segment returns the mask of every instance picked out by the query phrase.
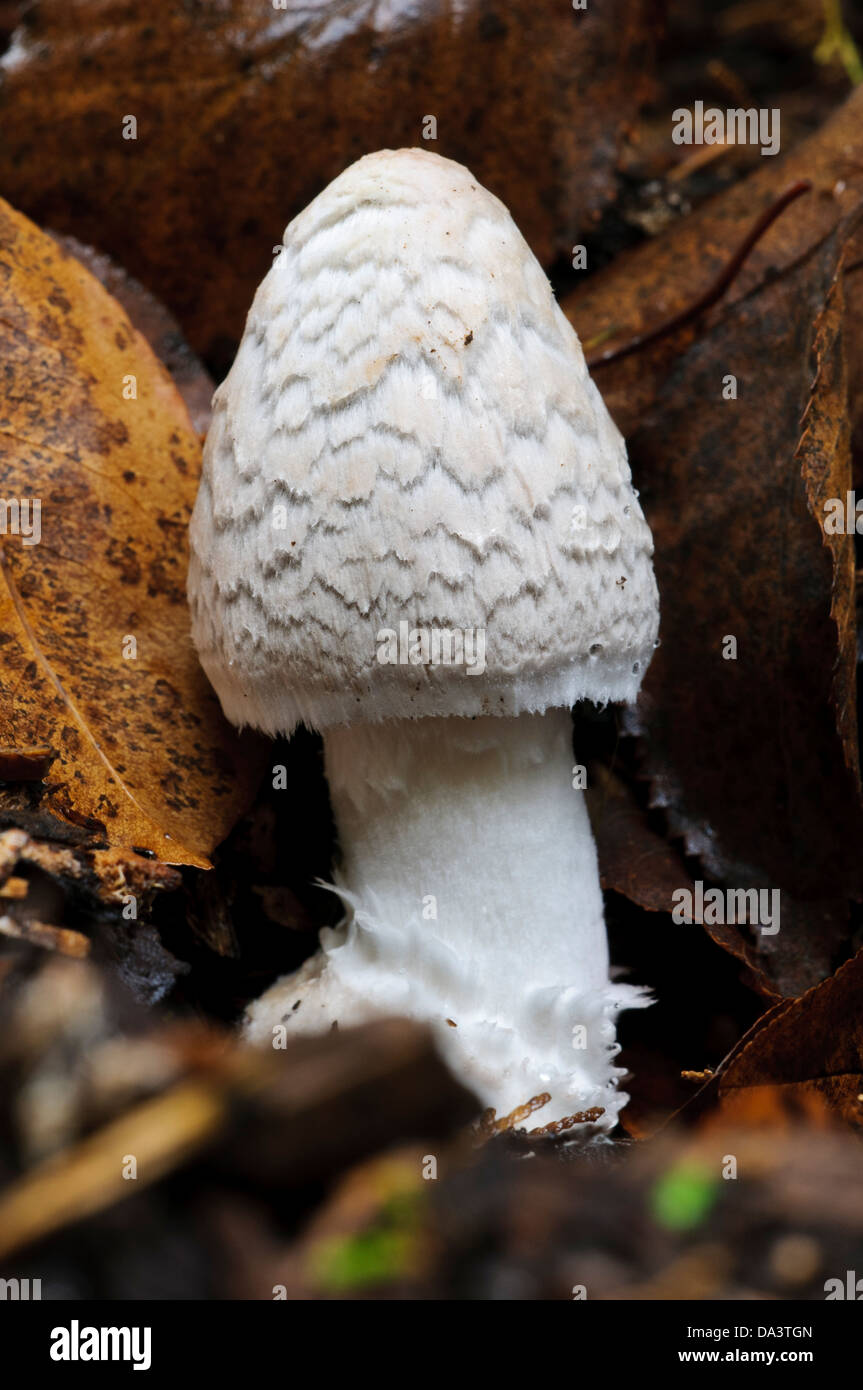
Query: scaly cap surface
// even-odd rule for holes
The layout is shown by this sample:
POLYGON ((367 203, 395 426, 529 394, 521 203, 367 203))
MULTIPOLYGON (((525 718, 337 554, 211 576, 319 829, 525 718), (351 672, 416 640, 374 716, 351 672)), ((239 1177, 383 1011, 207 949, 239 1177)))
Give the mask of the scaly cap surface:
POLYGON ((540 711, 584 699, 633 700, 653 650, 659 621, 651 536, 631 484, 625 445, 589 375, 578 339, 553 298, 549 283, 506 209, 460 165, 419 149, 372 153, 348 168, 286 228, 283 247, 255 296, 235 364, 219 390, 191 530, 190 596, 194 637, 202 662, 230 720, 272 733, 382 718, 540 711), (382 633, 398 633, 402 623, 410 630, 460 632, 484 643, 484 666, 381 664, 382 633))

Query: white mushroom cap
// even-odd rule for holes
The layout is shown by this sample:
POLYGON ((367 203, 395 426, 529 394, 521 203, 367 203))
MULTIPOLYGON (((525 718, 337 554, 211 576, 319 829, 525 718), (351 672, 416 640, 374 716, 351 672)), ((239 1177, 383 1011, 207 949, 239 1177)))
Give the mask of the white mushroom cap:
POLYGON ((634 699, 654 647, 659 619, 651 536, 632 487, 624 443, 587 371, 579 341, 553 298, 548 281, 504 206, 458 164, 419 149, 370 154, 347 169, 287 227, 282 248, 255 296, 236 361, 218 393, 191 530, 190 594, 195 644, 229 719, 272 733, 397 717, 537 713, 586 698, 599 702, 634 699), (484 632, 486 666, 380 664, 380 634, 404 622, 414 629, 484 632))

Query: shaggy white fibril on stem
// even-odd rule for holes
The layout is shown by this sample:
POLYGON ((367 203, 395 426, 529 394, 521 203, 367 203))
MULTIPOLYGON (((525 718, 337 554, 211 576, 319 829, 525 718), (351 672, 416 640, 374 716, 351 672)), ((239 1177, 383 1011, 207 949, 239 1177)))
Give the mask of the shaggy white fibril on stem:
POLYGON ((603 1107, 603 1127, 611 1127, 620 1108, 614 1022, 618 1010, 644 1002, 643 990, 611 983, 597 857, 582 791, 572 787, 572 725, 568 710, 554 710, 545 715, 409 720, 334 729, 325 735, 326 770, 342 854, 336 885, 349 911, 342 927, 322 933, 322 950, 300 974, 282 981, 249 1010, 249 1033, 255 1041, 271 1042, 273 1026, 308 1032, 360 1023, 385 1013, 431 1022, 443 1053, 480 1099, 502 1117, 541 1092, 551 1096, 531 1121, 540 1126, 587 1108, 603 1107))

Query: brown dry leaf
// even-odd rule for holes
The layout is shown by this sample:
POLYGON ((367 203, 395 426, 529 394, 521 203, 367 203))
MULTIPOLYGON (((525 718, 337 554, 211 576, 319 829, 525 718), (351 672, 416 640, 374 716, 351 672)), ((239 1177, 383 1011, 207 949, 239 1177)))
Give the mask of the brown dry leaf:
POLYGON ((39 544, 25 544, 25 535, 5 534, 0 553, 0 744, 8 748, 49 747, 55 754, 37 809, 56 835, 148 851, 167 863, 206 866, 208 853, 224 837, 250 794, 256 761, 225 724, 190 643, 185 595, 186 529, 200 467, 200 444, 172 382, 120 308, 84 268, 18 213, 0 202, 0 492, 5 499, 37 499, 41 507, 39 544), (123 399, 133 379, 137 398, 123 399))
POLYGON ((720 1099, 731 1098, 741 1088, 786 1087, 795 1101, 805 1102, 812 1092, 850 1124, 863 1125, 863 965, 863 952, 859 952, 833 975, 790 1004, 782 1002, 761 1021, 751 1037, 742 1042, 722 1068, 719 1083, 720 1099))
POLYGON ((275 11, 268 0, 198 0, 193 4, 154 0, 144 8, 130 0, 34 0, 15 38, 15 58, 0 78, 0 189, 30 216, 108 251, 171 307, 197 350, 226 366, 252 297, 287 222, 351 161, 375 149, 417 144, 462 162, 505 201, 543 263, 569 251, 616 193, 616 161, 625 131, 644 95, 655 28, 650 0, 608 0, 578 12, 566 3, 407 0, 374 7, 362 0, 312 7, 300 0, 275 11), (437 138, 425 144, 423 121, 430 115, 438 121, 437 138), (137 119, 137 139, 122 137, 127 115, 137 119))
MULTIPOLYGON (((862 890, 859 842, 863 831, 856 755, 853 536, 824 537, 822 503, 850 488, 848 407, 843 346, 843 267, 863 210, 863 90, 819 134, 778 169, 757 174, 681 224, 676 231, 597 276, 567 307, 584 340, 601 339, 614 327, 622 338, 671 316, 706 288, 714 271, 739 244, 759 210, 796 176, 809 175, 816 190, 795 202, 767 233, 729 295, 700 321, 596 371, 597 382, 628 439, 633 471, 655 539, 662 614, 661 643, 628 729, 638 734, 653 805, 665 809, 670 831, 717 881, 736 887, 781 888, 783 924, 778 935, 754 937, 764 980, 781 993, 796 994, 831 971, 845 925, 844 897, 862 890), (727 637, 737 640, 737 660, 722 658, 727 637), (722 398, 728 375, 737 380, 737 399, 722 398)), ((727 947, 750 939, 727 924, 715 937, 727 947)))
POLYGON ((186 406, 193 425, 202 437, 206 436, 211 416, 211 402, 215 384, 200 361, 190 350, 175 319, 150 292, 107 256, 69 236, 56 235, 56 239, 61 246, 85 265, 125 311, 134 327, 148 343, 157 358, 167 370, 186 406))

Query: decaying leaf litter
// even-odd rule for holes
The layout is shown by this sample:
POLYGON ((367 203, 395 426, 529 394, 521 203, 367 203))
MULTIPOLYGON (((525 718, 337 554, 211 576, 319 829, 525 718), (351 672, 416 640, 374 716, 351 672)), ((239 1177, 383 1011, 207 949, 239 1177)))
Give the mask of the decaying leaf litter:
MULTIPOLYGON (((693 304, 764 209, 797 179, 813 185, 766 231, 719 302, 677 331, 593 371, 626 441, 657 546, 663 636, 638 707, 623 728, 587 710, 594 818, 617 958, 655 988, 659 1002, 627 1030, 633 1134, 650 1134, 702 1084, 698 1098, 679 1112, 711 1154, 741 1122, 751 1146, 782 1129, 784 1156, 843 1168, 842 1129, 860 1127, 859 968, 860 804, 855 675, 857 643, 854 537, 825 534, 823 504, 860 481, 863 107, 836 71, 813 89, 811 133, 768 164, 725 153, 664 188, 684 190, 661 229, 583 280, 559 271, 573 241, 635 243, 620 171, 655 159, 653 113, 637 128, 634 63, 648 86, 643 6, 627 4, 613 17, 626 33, 603 96, 622 118, 598 117, 607 138, 573 144, 549 196, 535 196, 532 166, 549 130, 531 127, 516 150, 481 141, 488 165, 472 158, 468 126, 439 152, 465 160, 512 204, 545 265, 559 277, 562 303, 590 353, 606 352, 693 304), (674 927, 670 895, 698 879, 715 886, 782 888, 783 929, 773 938, 744 923, 674 927), (577 224, 568 199, 589 146, 593 170, 577 224), (738 634, 737 662, 722 661, 724 635, 738 634), (738 381, 734 403, 721 396, 729 372, 738 381)), ((91 193, 77 211, 67 192, 75 172, 29 184, 23 142, 0 187, 21 212, 3 208, 4 497, 42 493, 44 526, 53 499, 67 517, 54 557, 40 541, 38 572, 17 537, 4 537, 3 905, 21 935, 4 937, 0 1008, 28 1009, 58 964, 124 1002, 104 1022, 108 1042, 139 1036, 163 1059, 189 1011, 211 1017, 203 1059, 153 1064, 150 1095, 166 1102, 188 1067, 244 1067, 225 1026, 286 960, 310 955, 330 904, 307 883, 309 839, 322 875, 332 849, 314 742, 239 749, 194 667, 183 624, 184 519, 194 496, 206 410, 202 371, 186 351, 173 365, 195 421, 125 313, 159 350, 169 344, 121 294, 126 314, 80 267, 80 253, 116 294, 127 270, 163 298, 217 373, 229 363, 249 295, 287 218, 352 156, 309 141, 255 226, 225 228, 223 245, 202 231, 211 132, 188 134, 194 178, 165 186, 164 217, 136 239, 117 191, 129 170, 121 148, 104 187, 112 217, 91 193), (149 639, 128 694, 121 639, 132 631, 149 639), (286 808, 269 786, 273 764, 288 767, 293 804, 286 808), (113 253, 115 267, 70 242, 59 252, 49 229, 113 253), (275 822, 292 829, 299 852, 281 859, 275 822), (137 411, 121 395, 126 376, 137 377, 137 411), (125 998, 129 984, 151 1006, 145 1014, 125 998), (121 916, 129 894, 141 903, 137 921, 121 916), (183 238, 201 257, 173 254, 183 238)), ((483 1279, 468 1255, 512 1202, 502 1138, 476 1156, 462 1138, 470 1109, 454 1093, 441 1102, 441 1130, 454 1144, 440 1211, 450 1211, 436 1246, 399 1148, 417 1120, 400 1101, 373 1140, 396 1157, 355 1168, 359 1154, 342 1151, 327 1171, 349 1173, 328 1204, 298 1186, 292 1219, 306 1234, 286 1248, 268 1230, 267 1202, 240 1209, 224 1187, 225 1172, 250 1173, 234 1103, 206 1101, 226 1117, 214 1151, 206 1126, 185 1146, 164 1122, 164 1178, 135 1204, 157 1231, 204 1173, 212 1210, 202 1219, 233 1254, 248 1241, 301 1297, 483 1279)), ((41 1136, 37 1079, 52 1050, 17 1057, 14 1085, 33 1096, 26 1133, 4 1118, 2 1169, 19 1204, 52 1152, 70 1158, 89 1128, 98 1172, 99 1138, 140 1102, 106 1084, 99 1105, 76 1093, 65 1124, 41 1136)), ((66 123, 100 123, 66 80, 92 43, 85 27, 64 33, 59 8, 37 3, 26 58, 0 93, 26 112, 50 66, 66 123)), ((601 1205, 651 1211, 658 1229, 674 1229, 674 1175, 685 1156, 671 1135, 651 1177, 627 1149, 608 1170, 601 1205)), ((208 132, 255 128, 254 61, 234 103, 219 100, 220 38, 214 33, 208 132)), ((607 1285, 672 1298, 676 1276, 629 1253, 607 1285)), ((810 1287, 770 1246, 754 1285, 782 1296, 810 1287)), ((511 64, 508 36, 466 27, 448 81, 482 44, 511 64)), ((709 1296, 746 1278, 729 1263, 687 1265, 709 1296)), ((526 1296, 558 1296, 552 1251, 525 1279, 526 1296)), ((151 114, 163 140, 182 98, 165 90, 151 114)), ((559 1179, 563 1203, 590 1184, 576 1158, 559 1179)), ((300 1181, 274 1164, 265 1177, 269 1203, 300 1181)), ((338 76, 359 106, 368 100, 358 63, 338 76)), ((252 1260, 235 1277, 234 1296, 258 1297, 252 1260)), ((579 55, 591 67, 609 36, 595 31, 579 55)), ((62 1251, 64 1222, 88 1210, 71 1199, 51 1238, 62 1251)), ((78 1062, 97 1079, 103 1068, 84 1037, 78 1062)), ((132 42, 135 20, 118 15, 112 42, 132 42)), ((393 46, 389 71, 410 72, 409 47, 393 46)), ((389 116, 373 146, 405 142, 389 116)), ((748 1188, 740 1205, 741 1241, 751 1229, 748 1188)), ((95 1288, 105 1273, 95 1258, 81 1278, 95 1288)), ((91 1217, 94 1231, 119 1219, 111 1207, 91 1217)), ((325 1063, 344 1079, 349 1051, 325 1063)), ((726 1250, 735 1218, 723 1193, 726 1250)), ((279 82, 303 83, 282 59, 279 82)), ((540 1221, 541 1196, 519 1197, 540 1221)), ((717 1206, 705 1179, 704 1222, 717 1206)), ((143 1288, 148 1277, 146 1250, 135 1267, 143 1288)), ((788 121, 806 131, 799 101, 788 121)), ((652 95, 661 111, 662 65, 652 95)))

